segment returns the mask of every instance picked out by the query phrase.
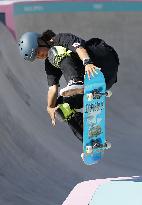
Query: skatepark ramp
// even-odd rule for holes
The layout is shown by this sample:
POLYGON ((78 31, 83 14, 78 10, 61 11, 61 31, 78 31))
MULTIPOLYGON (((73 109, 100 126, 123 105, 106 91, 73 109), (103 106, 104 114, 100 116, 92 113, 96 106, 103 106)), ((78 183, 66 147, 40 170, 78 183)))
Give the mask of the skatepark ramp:
MULTIPOLYGON (((106 127, 107 134, 112 143, 112 148, 106 152, 103 160, 95 166, 85 166, 82 162, 80 156, 82 149, 82 145, 74 136, 66 124, 58 122, 55 128, 52 128, 50 119, 46 110, 47 102, 46 102, 48 88, 46 76, 44 69, 44 62, 38 61, 33 63, 25 62, 20 56, 17 43, 13 36, 5 25, 0 22, 0 146, 0 204, 5 205, 57 205, 62 204, 73 188, 79 183, 83 181, 108 178, 122 176, 140 176, 142 171, 141 159, 142 153, 142 134, 141 129, 142 113, 141 78, 142 74, 141 63, 141 51, 142 45, 141 36, 142 30, 141 15, 141 11, 115 11, 115 6, 107 12, 102 10, 108 4, 103 4, 99 12, 88 11, 84 9, 80 12, 81 5, 74 3, 71 8, 76 8, 73 13, 69 11, 68 4, 62 5, 62 12, 58 12, 54 11, 54 3, 49 2, 53 10, 33 12, 29 9, 37 3, 14 5, 13 16, 16 35, 18 39, 21 34, 27 31, 33 31, 42 32, 50 27, 56 32, 71 32, 86 39, 96 36, 103 39, 117 50, 120 58, 120 64, 118 76, 118 82, 112 89, 113 94, 111 98, 107 100, 106 127), (69 12, 64 12, 67 8, 69 12)), ((65 86, 65 82, 63 78, 61 80, 61 87, 65 86)), ((48 7, 45 1, 42 5, 48 7)))
MULTIPOLYGON (((28 64, 24 63, 20 57, 17 45, 13 37, 6 28, 6 27, 0 24, 0 101, 0 140, 1 144, 0 149, 0 187, 1 191, 0 198, 0 204, 9 204, 8 200, 11 200, 13 204, 56 204, 58 200, 61 203, 64 199, 64 191, 68 189, 67 187, 74 186, 78 179, 81 179, 79 166, 77 171, 75 167, 71 164, 69 158, 71 158, 77 162, 76 155, 78 154, 72 152, 71 147, 74 147, 76 143, 71 142, 71 139, 69 145, 67 139, 71 134, 64 136, 62 131, 58 135, 55 129, 51 128, 51 123, 47 115, 46 108, 46 99, 47 89, 46 84, 41 83, 45 80, 39 71, 35 69, 34 65, 29 68, 28 64), (69 177, 74 173, 74 179, 69 177), (68 144, 68 146, 64 146, 63 143, 68 144), (65 159, 67 155, 69 159, 65 159), (31 74, 32 79, 29 78, 31 74), (38 74, 36 77, 35 72, 38 74)), ((62 130, 61 125, 57 125, 57 130, 62 130)), ((64 131, 68 132, 64 127, 64 131)), ((78 144, 78 149, 81 149, 78 144)), ((78 162, 79 160, 79 154, 78 156, 78 162)))
POLYGON ((142 203, 141 191, 142 187, 142 177, 137 176, 134 176, 130 177, 126 177, 112 178, 100 179, 85 181, 78 184, 77 184, 66 199, 62 205, 73 205, 77 204, 75 199, 77 199, 78 204, 85 205, 101 205, 105 204, 110 205, 116 205, 125 204, 134 205, 132 204, 141 205, 142 203))

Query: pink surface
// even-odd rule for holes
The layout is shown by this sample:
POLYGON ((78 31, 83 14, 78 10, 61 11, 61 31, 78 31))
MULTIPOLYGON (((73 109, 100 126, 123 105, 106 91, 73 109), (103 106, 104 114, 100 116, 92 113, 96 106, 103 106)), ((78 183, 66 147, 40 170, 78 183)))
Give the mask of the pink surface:
POLYGON ((71 192, 62 205, 88 205, 89 200, 90 201, 93 194, 97 189, 100 186, 105 183, 109 181, 108 179, 100 179, 96 180, 91 180, 87 181, 77 184, 73 190, 71 192))
POLYGON ((7 26, 14 36, 15 36, 15 28, 13 16, 13 5, 0 5, 0 12, 1 12, 5 13, 6 17, 6 24, 7 26))
POLYGON ((97 190, 99 187, 108 182, 112 180, 118 181, 116 180, 133 179, 138 177, 140 176, 134 176, 132 177, 122 177, 114 178, 100 179, 85 181, 78 184, 77 184, 63 203, 62 205, 88 205, 89 201, 91 200, 92 196, 97 190))

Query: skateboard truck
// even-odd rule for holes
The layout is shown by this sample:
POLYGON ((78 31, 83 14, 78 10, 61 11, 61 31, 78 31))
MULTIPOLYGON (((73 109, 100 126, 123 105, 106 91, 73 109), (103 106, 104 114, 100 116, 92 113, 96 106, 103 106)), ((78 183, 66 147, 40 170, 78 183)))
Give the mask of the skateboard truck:
POLYGON ((105 95, 107 97, 111 97, 112 93, 110 90, 109 90, 104 93, 102 93, 97 90, 93 90, 92 92, 87 94, 87 97, 88 101, 92 101, 94 99, 100 99, 102 95, 105 95))
POLYGON ((101 145, 99 141, 97 140, 93 141, 92 139, 91 145, 87 145, 86 148, 86 153, 88 154, 92 154, 94 149, 97 148, 101 147, 101 145))
POLYGON ((102 144, 97 140, 93 141, 92 140, 92 145, 87 145, 86 148, 86 154, 90 155, 91 154, 93 153, 93 150, 102 149, 103 150, 111 148, 111 143, 106 141, 105 144, 102 144))

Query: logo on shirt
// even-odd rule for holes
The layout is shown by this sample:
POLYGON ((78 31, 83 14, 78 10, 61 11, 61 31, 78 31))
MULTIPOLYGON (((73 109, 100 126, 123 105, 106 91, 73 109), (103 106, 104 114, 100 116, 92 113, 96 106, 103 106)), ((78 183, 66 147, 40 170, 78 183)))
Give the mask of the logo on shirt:
POLYGON ((77 47, 81 44, 79 43, 77 43, 77 42, 72 45, 72 46, 76 48, 77 47))

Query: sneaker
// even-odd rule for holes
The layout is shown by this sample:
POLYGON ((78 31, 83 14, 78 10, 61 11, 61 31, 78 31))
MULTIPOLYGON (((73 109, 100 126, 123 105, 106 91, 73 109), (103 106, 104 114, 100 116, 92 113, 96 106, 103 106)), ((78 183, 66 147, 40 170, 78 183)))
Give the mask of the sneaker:
POLYGON ((64 88, 60 90, 60 95, 64 97, 68 97, 79 94, 83 94, 84 92, 84 85, 82 81, 78 81, 70 80, 67 86, 64 88))

